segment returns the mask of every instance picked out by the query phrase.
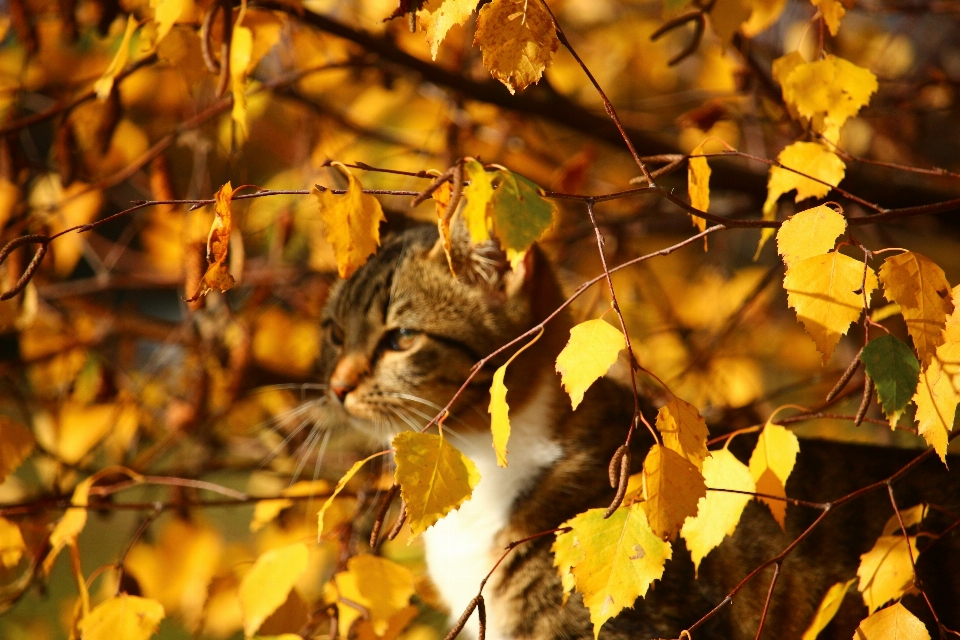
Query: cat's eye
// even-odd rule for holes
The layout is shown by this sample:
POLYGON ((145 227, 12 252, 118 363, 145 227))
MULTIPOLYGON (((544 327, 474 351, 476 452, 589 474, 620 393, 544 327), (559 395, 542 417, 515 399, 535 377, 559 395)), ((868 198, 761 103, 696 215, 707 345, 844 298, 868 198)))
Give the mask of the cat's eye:
POLYGON ((336 346, 342 346, 344 341, 344 334, 342 329, 336 324, 330 321, 326 327, 329 337, 331 343, 336 346))
POLYGON ((386 349, 393 351, 405 351, 413 347, 417 338, 421 332, 412 329, 400 328, 388 332, 385 337, 383 343, 386 349))

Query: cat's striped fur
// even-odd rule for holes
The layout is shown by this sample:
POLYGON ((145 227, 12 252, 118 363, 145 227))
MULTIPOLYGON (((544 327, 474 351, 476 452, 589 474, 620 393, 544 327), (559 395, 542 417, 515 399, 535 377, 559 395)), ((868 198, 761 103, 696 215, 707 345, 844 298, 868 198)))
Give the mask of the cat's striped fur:
MULTIPOLYGON (((564 300, 549 264, 536 248, 512 271, 497 251, 454 241, 453 258, 459 277, 453 278, 433 227, 419 227, 388 239, 377 255, 331 295, 325 314, 321 374, 330 389, 330 410, 384 442, 413 417, 435 414, 461 385, 478 359, 536 324, 564 300)), ((483 476, 472 500, 425 535, 430 572, 457 619, 508 542, 553 528, 588 508, 608 505, 612 496, 606 469, 612 453, 622 443, 633 412, 633 398, 617 384, 603 378, 591 387, 579 409, 573 413, 552 366, 568 336, 572 320, 563 314, 550 323, 541 339, 510 365, 507 375, 512 421, 509 468, 500 470, 493 461, 487 410, 492 372, 510 355, 504 354, 473 379, 446 423, 454 433, 451 441, 477 462, 483 476)), ((674 637, 715 606, 752 569, 784 549, 820 512, 791 506, 783 533, 762 506, 751 502, 736 533, 703 561, 698 579, 680 540, 662 578, 645 598, 603 627, 602 639, 674 637)), ((886 492, 880 491, 829 515, 827 521, 785 560, 768 616, 766 638, 799 638, 829 585, 855 576, 860 555, 869 549, 892 512, 886 492)), ((488 610, 488 639, 592 638, 593 631, 579 595, 561 606, 561 589, 550 551, 553 536, 544 536, 518 547, 500 567, 484 591, 488 610)), ((917 454, 804 440, 788 493, 797 498, 828 501, 889 474, 917 454)), ((960 549, 950 539, 939 542, 920 556, 921 573, 944 624, 960 627, 960 549)), ((771 576, 769 570, 744 588, 723 611, 693 633, 694 638, 754 638, 771 576)), ((895 488, 901 506, 911 506, 923 498, 960 512, 960 492, 955 474, 948 475, 933 458, 895 488)), ((867 611, 856 593, 849 595, 835 621, 820 637, 849 638, 867 611)), ((649 444, 639 437, 633 466, 638 467, 649 444)), ((908 595, 905 602, 922 617, 925 609, 920 599, 908 595)))

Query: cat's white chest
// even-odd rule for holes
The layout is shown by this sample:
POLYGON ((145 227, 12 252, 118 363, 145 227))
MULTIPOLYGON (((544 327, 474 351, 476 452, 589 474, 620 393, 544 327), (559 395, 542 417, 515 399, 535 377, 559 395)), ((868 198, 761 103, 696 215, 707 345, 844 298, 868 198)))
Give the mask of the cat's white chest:
MULTIPOLYGON (((495 536, 508 522, 514 500, 544 468, 553 464, 561 455, 560 446, 550 440, 546 403, 541 401, 542 392, 511 418, 512 431, 508 449, 508 467, 497 467, 489 431, 449 440, 477 465, 482 479, 475 488, 471 499, 425 532, 426 557, 431 578, 451 610, 451 622, 456 621, 472 599, 477 595, 482 580, 490 571, 504 550, 494 548, 495 536)), ((497 605, 488 592, 484 594, 487 607, 487 623, 486 638, 490 640, 505 640, 506 636, 498 628, 497 605)), ((476 638, 478 634, 477 616, 475 612, 465 629, 466 637, 476 638)))

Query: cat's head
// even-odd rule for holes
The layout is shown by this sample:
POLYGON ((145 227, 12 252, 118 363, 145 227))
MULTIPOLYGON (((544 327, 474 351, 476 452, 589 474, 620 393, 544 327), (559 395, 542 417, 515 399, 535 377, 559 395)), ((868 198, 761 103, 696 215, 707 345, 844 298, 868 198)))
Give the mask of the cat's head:
MULTIPOLYGON (((512 269, 493 241, 473 247, 463 233, 455 233, 450 255, 457 276, 453 276, 435 227, 422 225, 386 239, 376 255, 332 292, 322 318, 321 382, 327 385, 327 410, 380 440, 389 439, 399 431, 422 425, 450 400, 467 378, 473 364, 534 324, 534 271, 546 268, 536 249, 512 269)), ((454 415, 461 428, 486 428, 487 394, 494 368, 489 366, 477 374, 456 404, 454 415)))

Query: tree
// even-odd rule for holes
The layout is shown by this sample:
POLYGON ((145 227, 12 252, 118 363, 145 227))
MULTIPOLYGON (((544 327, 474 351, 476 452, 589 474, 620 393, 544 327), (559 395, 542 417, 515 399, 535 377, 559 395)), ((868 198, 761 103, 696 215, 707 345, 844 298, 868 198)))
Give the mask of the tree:
MULTIPOLYGON (((465 199, 472 226, 518 255, 536 238, 562 268, 582 318, 557 366, 572 400, 608 369, 662 405, 652 430, 660 474, 686 474, 682 496, 638 494, 623 463, 611 519, 587 511, 556 533, 557 565, 590 600, 591 582, 578 576, 572 546, 607 527, 642 521, 634 530, 665 545, 678 534, 700 559, 732 531, 747 500, 762 499, 781 520, 799 434, 923 448, 945 461, 958 399, 957 225, 957 155, 958 15, 950 2, 872 0, 428 1, 287 3, 85 0, 52 4, 11 0, 0 24, 0 212, 4 396, 0 400, 0 554, 5 637, 149 637, 160 626, 164 637, 338 633, 385 637, 440 632, 421 611, 434 605, 405 546, 385 542, 380 555, 360 554, 355 519, 378 504, 377 529, 396 512, 393 473, 360 473, 386 460, 314 426, 318 314, 334 277, 350 275, 402 215, 443 225, 465 199), (759 431, 749 466, 716 445, 759 431)), ((859 589, 870 614, 860 629, 870 638, 894 626, 920 639, 923 627, 899 601, 914 582, 884 578, 897 570, 912 577, 924 507, 898 510, 895 522, 862 559, 859 589)), ((410 433, 395 441, 399 488, 407 504, 419 497, 404 478, 419 471, 404 455, 412 449, 458 462, 460 452, 438 436, 410 433)), ((468 498, 474 479, 464 462, 460 490, 410 517, 416 530, 468 498)), ((509 420, 502 374, 492 387, 494 437, 505 451, 509 420)), ((650 575, 615 596, 621 608, 646 591, 669 555, 669 547, 649 556, 650 575)), ((826 625, 853 580, 826 593, 812 633, 826 625)))

